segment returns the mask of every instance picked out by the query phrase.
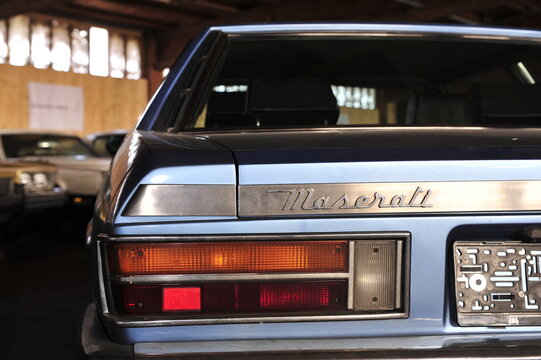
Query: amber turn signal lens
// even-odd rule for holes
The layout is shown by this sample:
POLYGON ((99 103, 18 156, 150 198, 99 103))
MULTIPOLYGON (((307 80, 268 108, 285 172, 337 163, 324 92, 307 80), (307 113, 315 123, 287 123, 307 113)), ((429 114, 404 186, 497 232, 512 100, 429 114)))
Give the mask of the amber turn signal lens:
POLYGON ((113 271, 118 275, 177 274, 207 274, 230 273, 274 273, 289 272, 293 273, 312 272, 346 272, 348 267, 348 241, 308 241, 302 242, 268 241, 263 242, 175 243, 158 243, 146 244, 136 243, 112 245, 112 259, 113 271))

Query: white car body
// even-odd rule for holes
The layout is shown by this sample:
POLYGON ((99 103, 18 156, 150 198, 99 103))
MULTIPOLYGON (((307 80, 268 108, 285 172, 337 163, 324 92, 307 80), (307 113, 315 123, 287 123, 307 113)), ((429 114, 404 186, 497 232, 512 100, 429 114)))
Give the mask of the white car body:
POLYGON ((40 161, 55 164, 58 168, 58 179, 59 185, 66 189, 69 196, 84 196, 95 197, 103 182, 103 178, 109 167, 110 159, 100 157, 81 139, 77 136, 55 132, 51 132, 22 130, 16 131, 0 131, 0 159, 32 161, 40 161), (42 135, 45 137, 53 137, 72 138, 85 149, 84 154, 61 155, 33 154, 14 156, 7 151, 4 137, 13 136, 36 135, 42 135))

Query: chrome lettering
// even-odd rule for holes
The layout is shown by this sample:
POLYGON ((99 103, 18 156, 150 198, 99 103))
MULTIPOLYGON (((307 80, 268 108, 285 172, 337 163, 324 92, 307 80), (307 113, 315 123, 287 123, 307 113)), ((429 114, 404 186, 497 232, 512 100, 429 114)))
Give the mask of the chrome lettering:
POLYGON ((397 194, 389 195, 383 194, 377 191, 370 195, 362 195, 355 198, 354 205, 351 205, 349 194, 342 194, 336 197, 327 195, 315 197, 315 189, 311 188, 307 189, 297 189, 293 188, 289 189, 269 189, 267 193, 283 193, 287 194, 282 207, 282 211, 313 210, 344 210, 378 208, 429 208, 434 206, 429 202, 432 191, 430 190, 425 191, 422 187, 417 186, 410 198, 404 194, 397 194))

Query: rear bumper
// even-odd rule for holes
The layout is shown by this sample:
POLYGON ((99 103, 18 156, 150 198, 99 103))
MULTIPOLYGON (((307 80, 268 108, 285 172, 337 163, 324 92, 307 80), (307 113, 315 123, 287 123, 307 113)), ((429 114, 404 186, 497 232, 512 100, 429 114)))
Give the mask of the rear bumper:
POLYGON ((520 359, 541 359, 541 334, 534 333, 502 335, 465 335, 423 336, 376 338, 312 339, 290 340, 261 340, 169 342, 137 343, 133 345, 126 345, 114 343, 108 338, 97 315, 95 306, 91 303, 85 313, 81 335, 82 347, 88 359, 213 359, 220 360, 231 359, 248 360, 287 359, 291 360, 356 359, 520 359))
POLYGON ((9 195, 0 197, 0 222, 6 221, 11 217, 16 214, 23 209, 23 199, 21 195, 9 195))
POLYGON ((87 359, 117 359, 121 360, 134 359, 133 345, 126 345, 113 343, 108 337, 105 332, 97 315, 95 304, 90 304, 85 311, 81 331, 81 342, 82 348, 87 359))
POLYGON ((67 196, 64 190, 60 188, 56 188, 50 191, 37 192, 25 193, 25 210, 30 211, 37 211, 52 208, 62 207, 67 201, 67 196))

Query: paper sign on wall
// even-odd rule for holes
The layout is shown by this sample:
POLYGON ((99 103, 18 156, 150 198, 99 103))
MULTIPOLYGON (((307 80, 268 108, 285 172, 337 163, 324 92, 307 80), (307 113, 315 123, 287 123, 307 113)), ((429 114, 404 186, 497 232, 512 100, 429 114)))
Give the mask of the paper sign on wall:
POLYGON ((44 83, 37 83, 31 82, 28 84, 29 96, 29 129, 63 130, 76 131, 82 131, 84 126, 83 103, 83 91, 82 87, 72 86, 56 85, 44 83))

